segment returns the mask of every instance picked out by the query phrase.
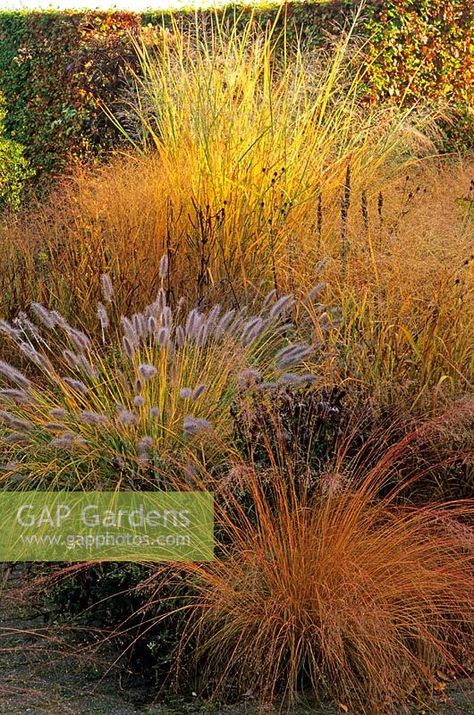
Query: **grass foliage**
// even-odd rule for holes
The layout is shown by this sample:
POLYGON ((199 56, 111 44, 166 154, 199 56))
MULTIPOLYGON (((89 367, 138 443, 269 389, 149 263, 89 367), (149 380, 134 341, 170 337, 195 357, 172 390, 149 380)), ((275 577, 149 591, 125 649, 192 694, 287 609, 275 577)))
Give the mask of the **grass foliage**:
MULTIPOLYGON (((133 44, 141 68, 126 96, 127 109, 113 118, 130 148, 100 168, 85 169, 59 181, 49 196, 31 200, 26 208, 0 216, 0 286, 1 291, 0 432, 3 489, 210 489, 216 497, 216 559, 210 563, 151 565, 147 572, 131 567, 102 581, 102 571, 70 586, 88 604, 81 625, 91 609, 87 583, 92 583, 107 622, 97 623, 91 649, 115 639, 128 655, 156 650, 163 634, 168 673, 192 674, 201 693, 226 698, 251 694, 263 705, 274 700, 291 704, 301 691, 332 698, 365 714, 427 701, 438 673, 467 674, 474 622, 472 462, 473 202, 472 158, 436 158, 436 110, 423 104, 411 109, 372 105, 363 100, 369 65, 360 65, 361 43, 353 29, 326 52, 288 47, 279 25, 258 30, 251 18, 243 28, 213 21, 204 33, 146 30, 133 44), (111 590, 125 582, 134 599, 125 607, 123 589, 114 613, 111 590)), ((64 588, 57 603, 69 603, 64 588)), ((63 572, 78 579, 75 566, 63 572)))

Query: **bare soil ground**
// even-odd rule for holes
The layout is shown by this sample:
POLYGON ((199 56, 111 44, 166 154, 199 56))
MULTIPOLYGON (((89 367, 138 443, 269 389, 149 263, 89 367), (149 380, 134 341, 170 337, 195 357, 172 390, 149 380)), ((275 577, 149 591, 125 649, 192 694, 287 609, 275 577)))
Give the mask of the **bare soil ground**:
MULTIPOLYGON (((165 703, 153 701, 153 694, 141 688, 123 688, 119 669, 111 670, 103 663, 75 657, 73 647, 69 650, 64 648, 49 627, 45 628, 43 619, 22 607, 18 607, 5 587, 0 593, 0 715, 216 715, 258 715, 259 709, 251 702, 235 706, 224 706, 179 698, 167 699, 165 703)), ((467 681, 456 681, 449 684, 431 708, 412 711, 420 715, 474 715, 474 683, 467 681)), ((338 715, 343 709, 329 705, 317 707, 302 706, 292 710, 291 715, 338 715)), ((267 715, 277 712, 269 709, 267 715)))

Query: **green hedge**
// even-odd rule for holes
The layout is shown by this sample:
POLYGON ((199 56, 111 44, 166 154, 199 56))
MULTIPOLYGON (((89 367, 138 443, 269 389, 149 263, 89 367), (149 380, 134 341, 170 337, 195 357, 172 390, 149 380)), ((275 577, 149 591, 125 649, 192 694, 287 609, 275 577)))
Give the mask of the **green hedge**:
POLYGON ((20 144, 4 136, 4 121, 6 113, 0 100, 0 210, 4 208, 19 208, 21 201, 23 189, 28 179, 32 177, 34 173, 24 155, 24 147, 20 144))
POLYGON ((0 12, 0 92, 4 95, 7 114, 4 122, 6 135, 25 146, 27 155, 38 175, 59 173, 70 160, 87 160, 110 149, 117 142, 117 132, 102 110, 101 101, 111 105, 119 92, 125 66, 133 60, 128 33, 138 28, 139 18, 131 13, 65 13, 49 11, 45 12, 0 12))
MULTIPOLYGON (((0 12, 0 91, 4 96, 8 112, 5 121, 5 135, 25 146, 26 154, 38 176, 57 174, 71 161, 84 161, 105 153, 120 140, 118 133, 102 110, 102 103, 112 107, 118 95, 129 63, 134 63, 128 34, 137 32, 140 25, 178 22, 185 29, 195 24, 196 13, 177 12, 136 14, 121 12, 6 12, 0 12)), ((474 4, 461 0, 373 0, 365 6, 359 32, 372 38, 366 48, 372 62, 367 84, 367 97, 373 101, 416 101, 420 98, 442 99, 457 107, 458 121, 449 128, 452 140, 468 147, 474 146, 472 111, 474 78, 474 4)), ((290 33, 313 45, 325 44, 328 31, 334 32, 349 21, 359 4, 349 0, 335 2, 288 2, 278 16, 277 23, 286 22, 290 33)), ((277 17, 278 10, 271 4, 255 11, 255 21, 263 27, 277 17)), ((243 7, 226 9, 226 16, 244 19, 253 10, 243 7)), ((211 11, 200 11, 197 16, 204 25, 212 21, 211 11)))

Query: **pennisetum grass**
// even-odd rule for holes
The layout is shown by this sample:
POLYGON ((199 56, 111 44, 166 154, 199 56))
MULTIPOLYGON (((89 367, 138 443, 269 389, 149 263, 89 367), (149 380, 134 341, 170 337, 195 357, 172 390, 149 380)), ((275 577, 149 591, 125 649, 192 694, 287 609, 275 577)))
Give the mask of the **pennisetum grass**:
MULTIPOLYGON (((103 339, 99 343, 71 325, 61 315, 38 304, 33 305, 34 325, 21 318, 12 325, 3 322, 2 333, 13 345, 23 370, 0 361, 1 392, 0 435, 3 451, 3 480, 23 486, 104 487, 123 483, 150 487, 166 484, 167 471, 184 456, 213 467, 232 451, 230 404, 242 386, 242 375, 247 370, 258 370, 262 385, 287 381, 289 368, 301 382, 313 350, 311 345, 291 340, 292 328, 289 319, 296 305, 293 297, 269 295, 262 309, 252 316, 246 308, 224 310, 218 304, 205 311, 195 307, 186 311, 181 301, 174 310, 168 305, 163 284, 154 302, 130 317, 114 315, 112 282, 109 276, 102 276, 103 303, 98 313, 103 339)), ((167 262, 165 257, 161 262, 164 285, 167 262)))

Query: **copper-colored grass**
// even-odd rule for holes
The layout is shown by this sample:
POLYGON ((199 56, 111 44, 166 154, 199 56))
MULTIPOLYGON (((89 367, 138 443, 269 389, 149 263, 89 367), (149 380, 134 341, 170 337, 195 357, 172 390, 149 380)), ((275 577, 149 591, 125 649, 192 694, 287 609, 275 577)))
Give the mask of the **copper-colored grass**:
MULTIPOLYGON (((379 402, 395 401, 403 395, 410 409, 438 409, 456 394, 468 391, 474 372, 472 340, 474 329, 474 255, 472 251, 474 228, 472 209, 472 163, 453 164, 434 162, 397 178, 383 193, 382 222, 379 215, 377 197, 368 198, 368 223, 363 222, 361 195, 353 192, 348 223, 349 253, 345 276, 338 255, 331 248, 334 240, 330 233, 323 237, 324 252, 331 257, 322 277, 327 285, 322 297, 326 304, 341 305, 343 319, 340 331, 333 335, 333 358, 326 363, 326 375, 331 374, 333 380, 343 380, 352 394, 360 388, 379 402)), ((299 282, 308 285, 313 278, 308 262, 300 267, 299 282)), ((322 339, 317 312, 313 316, 315 338, 322 339)))
POLYGON ((245 469, 248 508, 244 510, 236 498, 228 495, 225 509, 218 510, 217 523, 225 546, 218 545, 215 562, 187 565, 196 593, 190 629, 198 639, 198 654, 203 682, 212 683, 219 693, 233 686, 239 693, 252 692, 264 702, 285 695, 291 703, 301 689, 332 698, 361 712, 379 712, 386 705, 402 708, 411 697, 424 702, 436 669, 460 668, 472 642, 474 621, 473 530, 458 527, 458 521, 473 517, 473 503, 435 504, 422 508, 397 507, 395 491, 380 502, 374 498, 387 466, 382 459, 356 490, 344 487, 335 474, 334 484, 341 487, 311 496, 292 485, 277 471, 264 475, 245 469))

